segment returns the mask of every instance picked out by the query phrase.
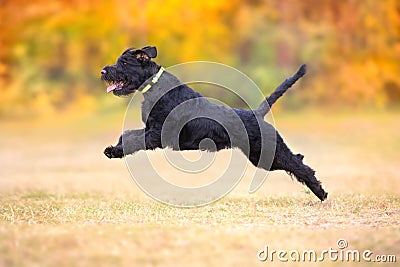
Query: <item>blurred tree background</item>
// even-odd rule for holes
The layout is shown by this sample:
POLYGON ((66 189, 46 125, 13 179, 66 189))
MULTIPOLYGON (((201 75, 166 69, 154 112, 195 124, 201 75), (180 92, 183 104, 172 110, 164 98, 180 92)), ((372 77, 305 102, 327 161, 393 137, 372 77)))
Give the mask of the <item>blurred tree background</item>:
POLYGON ((308 63, 311 75, 302 81, 304 90, 291 95, 282 105, 299 108, 304 105, 366 107, 386 108, 400 103, 400 2, 396 0, 377 1, 373 0, 322 1, 306 0, 299 1, 277 0, 218 1, 214 0, 191 1, 179 0, 132 0, 128 1, 92 0, 85 1, 0 0, 0 91, 0 117, 39 116, 69 111, 90 112, 95 111, 99 104, 98 99, 105 95, 105 87, 100 80, 99 75, 102 66, 113 63, 118 55, 128 47, 141 47, 147 45, 156 45, 160 53, 157 62, 166 67, 179 63, 196 60, 206 60, 224 63, 243 71, 258 84, 265 94, 269 92, 302 63, 308 63))

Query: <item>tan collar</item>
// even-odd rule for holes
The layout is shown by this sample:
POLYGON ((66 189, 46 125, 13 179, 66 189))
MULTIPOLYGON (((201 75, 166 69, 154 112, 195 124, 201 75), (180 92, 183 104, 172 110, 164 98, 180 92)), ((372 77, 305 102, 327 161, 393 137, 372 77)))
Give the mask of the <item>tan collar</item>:
POLYGON ((160 69, 157 73, 153 78, 151 81, 152 83, 153 84, 149 83, 140 91, 143 93, 147 92, 151 87, 157 83, 160 77, 164 71, 165 69, 162 67, 160 67, 160 69))

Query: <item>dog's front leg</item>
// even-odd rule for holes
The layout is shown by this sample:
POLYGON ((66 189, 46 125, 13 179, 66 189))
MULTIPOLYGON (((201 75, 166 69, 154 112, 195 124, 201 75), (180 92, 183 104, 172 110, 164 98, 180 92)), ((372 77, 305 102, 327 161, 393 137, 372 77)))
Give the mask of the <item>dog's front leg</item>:
POLYGON ((104 150, 104 154, 109 158, 121 158, 127 155, 132 154, 140 150, 153 149, 161 147, 161 142, 159 136, 156 131, 151 131, 143 129, 138 130, 128 130, 123 133, 119 139, 117 145, 108 147, 104 150))
MULTIPOLYGON (((104 150, 104 154, 109 158, 121 158, 124 156, 123 143, 123 142, 127 143, 127 140, 131 140, 128 142, 131 143, 135 141, 141 141, 139 140, 144 138, 140 136, 144 136, 145 130, 146 129, 139 129, 137 130, 126 130, 119 138, 118 143, 114 146, 111 145, 104 150)), ((125 153, 125 155, 127 154, 129 153, 125 153)))

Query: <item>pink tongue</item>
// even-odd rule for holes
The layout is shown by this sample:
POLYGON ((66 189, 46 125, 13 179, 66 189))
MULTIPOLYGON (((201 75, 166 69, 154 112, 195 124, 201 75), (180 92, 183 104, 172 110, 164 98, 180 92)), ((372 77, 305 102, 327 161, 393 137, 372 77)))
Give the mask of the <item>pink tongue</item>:
POLYGON ((116 86, 118 85, 114 84, 107 87, 107 93, 111 92, 112 91, 118 87, 116 86))

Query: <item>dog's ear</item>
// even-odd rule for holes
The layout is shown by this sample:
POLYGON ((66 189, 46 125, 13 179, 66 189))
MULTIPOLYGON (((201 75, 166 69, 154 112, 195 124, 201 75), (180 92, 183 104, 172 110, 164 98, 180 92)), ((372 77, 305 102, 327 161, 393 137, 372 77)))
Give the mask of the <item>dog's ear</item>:
POLYGON ((145 48, 139 49, 135 51, 136 57, 139 62, 143 64, 144 63, 148 62, 150 59, 151 58, 155 58, 157 55, 157 51, 156 47, 152 46, 146 46, 145 48))
POLYGON ((143 51, 148 57, 152 58, 155 58, 157 55, 157 50, 155 46, 148 46, 144 47, 140 50, 143 51))

